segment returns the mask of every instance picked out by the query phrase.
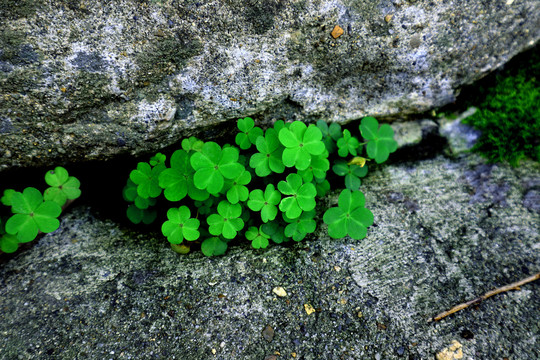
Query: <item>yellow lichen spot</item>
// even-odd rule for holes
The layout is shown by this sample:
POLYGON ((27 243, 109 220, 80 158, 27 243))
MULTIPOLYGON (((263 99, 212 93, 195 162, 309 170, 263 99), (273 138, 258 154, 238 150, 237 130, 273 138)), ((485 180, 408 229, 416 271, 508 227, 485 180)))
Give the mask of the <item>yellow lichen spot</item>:
POLYGON ((390 22, 393 16, 394 15, 389 14, 385 16, 384 20, 388 23, 390 22))
POLYGON ((296 358, 297 354, 294 352, 292 352, 291 355, 293 358, 296 358))
POLYGON ((463 358, 463 355, 462 346, 457 340, 453 340, 451 345, 440 352, 436 354, 436 359, 439 360, 458 360, 463 358))
POLYGON ((332 29, 331 36, 335 39, 336 39, 342 35, 343 35, 344 31, 339 25, 336 25, 333 30, 332 29))
POLYGON ((311 304, 304 304, 304 306, 305 310, 308 315, 309 315, 316 311, 315 310, 311 304))
POLYGON ((67 88, 65 87, 61 87, 60 90, 65 93, 67 90, 67 88))

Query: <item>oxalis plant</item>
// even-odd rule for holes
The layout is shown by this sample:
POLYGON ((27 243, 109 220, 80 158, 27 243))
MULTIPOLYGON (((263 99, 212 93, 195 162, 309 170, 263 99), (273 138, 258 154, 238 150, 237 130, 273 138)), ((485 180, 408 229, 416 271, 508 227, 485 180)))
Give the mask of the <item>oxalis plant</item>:
POLYGON ((62 167, 56 167, 55 169, 47 171, 45 175, 45 183, 50 186, 42 193, 34 187, 27 187, 21 192, 10 189, 5 189, 0 201, 3 205, 11 208, 11 216, 0 216, 0 250, 6 253, 16 252, 19 243, 26 243, 35 239, 39 233, 49 233, 55 231, 60 225, 58 218, 68 202, 77 198, 81 195, 79 179, 69 175, 66 169, 62 167))
POLYGON ((373 214, 365 206, 365 197, 359 189, 362 177, 366 177, 369 162, 383 163, 397 147, 392 128, 387 124, 380 125, 374 117, 363 117, 359 127, 362 141, 336 123, 328 124, 322 120, 310 125, 297 121, 288 124, 281 120, 265 130, 257 126, 251 117, 237 120, 238 131, 234 145, 205 141, 192 137, 182 140, 180 149, 173 152, 168 160, 164 154, 158 153, 147 162, 140 162, 130 174, 122 194, 128 203, 127 216, 134 224, 149 224, 160 218, 162 232, 176 252, 187 253, 191 244, 199 243, 205 256, 224 255, 230 241, 237 239, 247 239, 255 249, 265 248, 272 242, 301 241, 316 230, 317 200, 325 196, 331 188, 327 175, 330 170, 344 181, 338 187, 346 187, 340 193, 337 205, 326 210, 321 218, 328 226, 328 234, 334 238, 350 237, 359 240, 366 236, 368 227, 373 224, 373 214), (161 214, 157 214, 160 209, 167 209, 161 214))

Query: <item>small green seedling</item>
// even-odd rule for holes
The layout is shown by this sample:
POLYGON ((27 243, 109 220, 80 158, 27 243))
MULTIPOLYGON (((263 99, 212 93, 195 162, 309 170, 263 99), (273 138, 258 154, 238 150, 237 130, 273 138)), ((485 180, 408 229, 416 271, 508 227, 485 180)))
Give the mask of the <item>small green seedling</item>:
POLYGON ((366 146, 368 156, 374 159, 379 164, 387 160, 389 156, 389 154, 397 150, 397 143, 394 139, 394 131, 388 124, 384 124, 379 127, 378 121, 372 117, 366 117, 361 120, 360 130, 363 137, 369 141, 366 146))
POLYGON ((332 169, 335 173, 340 176, 344 176, 345 183, 345 187, 350 190, 358 190, 361 184, 360 178, 366 176, 368 171, 367 166, 360 166, 352 164, 350 165, 346 162, 342 160, 338 160, 332 169))
POLYGON ((284 148, 280 142, 277 133, 274 128, 267 129, 264 137, 262 136, 258 137, 256 141, 256 147, 259 152, 252 155, 250 161, 250 166, 255 169, 257 176, 262 177, 269 176, 272 172, 279 173, 283 173, 285 169, 282 159, 282 155, 284 148))
POLYGON ((362 192, 358 191, 352 191, 347 189, 342 191, 338 199, 338 207, 333 207, 329 209, 324 213, 323 220, 328 226, 328 234, 334 238, 342 238, 348 235, 352 238, 357 240, 362 239, 367 235, 367 228, 373 224, 374 218, 370 210, 364 208, 365 198, 362 192))
POLYGON ((16 235, 17 240, 22 243, 31 241, 35 239, 39 231, 46 233, 54 231, 59 227, 59 221, 57 218, 63 209, 54 201, 44 201, 40 191, 32 187, 28 187, 21 193, 17 192, 12 195, 11 200, 13 216, 8 219, 5 225, 5 232, 11 235, 16 235))
POLYGON ((242 150, 246 150, 250 148, 252 144, 256 144, 257 138, 263 135, 263 130, 260 128, 255 126, 254 120, 249 117, 238 120, 237 125, 238 128, 241 132, 236 135, 235 142, 242 150))
POLYGON ((356 157, 357 153, 357 149, 360 145, 360 144, 357 138, 352 136, 349 130, 345 129, 343 132, 343 136, 337 141, 338 153, 342 157, 346 157, 350 154, 356 157))
POLYGON ((279 131, 279 140, 285 147, 282 156, 283 164, 287 167, 295 167, 299 170, 304 170, 308 168, 311 162, 311 155, 321 155, 326 149, 324 144, 322 141, 322 132, 314 125, 307 126, 301 122, 293 122, 288 128, 284 128, 279 131))
POLYGON ((290 195, 283 198, 280 203, 279 208, 289 219, 297 219, 303 211, 309 211, 314 209, 316 205, 315 197, 317 193, 314 183, 309 183, 303 184, 302 178, 297 174, 292 173, 287 176, 286 181, 280 181, 278 184, 279 191, 284 195, 290 195))
POLYGON ((242 211, 242 206, 239 204, 232 204, 227 201, 221 201, 217 208, 218 214, 212 214, 207 219, 210 234, 217 236, 221 235, 226 239, 232 239, 236 237, 238 231, 242 229, 244 225, 244 221, 240 218, 242 211))
POLYGON ((200 225, 200 220, 191 217, 191 212, 187 206, 182 206, 178 208, 172 208, 168 210, 167 215, 168 220, 163 223, 162 227, 162 231, 170 243, 175 244, 180 244, 185 239, 189 241, 193 241, 198 239, 200 235, 198 229, 200 225))
POLYGON ((269 245, 269 240, 270 236, 263 231, 261 227, 257 228, 253 226, 246 231, 246 238, 252 242, 252 246, 256 249, 265 248, 269 245))
POLYGON ((139 162, 136 170, 131 171, 130 175, 130 179, 133 183, 137 185, 137 192, 140 197, 145 198, 153 198, 157 197, 162 193, 162 189, 159 185, 159 175, 165 168, 164 164, 159 163, 155 166, 151 166, 149 163, 143 162, 139 162))
POLYGON ((206 142, 203 146, 200 152, 195 152, 191 157, 190 161, 191 165, 195 171, 194 178, 195 186, 202 190, 206 190, 213 195, 217 195, 223 188, 225 179, 233 179, 238 177, 244 170, 244 166, 238 163, 239 153, 238 149, 234 147, 229 147, 222 149, 216 142, 206 142))
POLYGON ((281 199, 281 195, 279 191, 275 189, 274 185, 268 184, 264 192, 260 189, 256 189, 251 192, 247 204, 250 209, 254 211, 261 211, 261 218, 264 223, 266 223, 275 219, 277 215, 278 211, 277 205, 278 205, 281 199))
POLYGON ((50 187, 44 191, 44 200, 48 201, 48 200, 56 202, 61 207, 69 200, 73 200, 77 198, 81 195, 80 185, 80 181, 76 178, 72 176, 69 176, 68 171, 62 167, 57 167, 53 170, 46 172, 45 179, 46 182, 50 187))

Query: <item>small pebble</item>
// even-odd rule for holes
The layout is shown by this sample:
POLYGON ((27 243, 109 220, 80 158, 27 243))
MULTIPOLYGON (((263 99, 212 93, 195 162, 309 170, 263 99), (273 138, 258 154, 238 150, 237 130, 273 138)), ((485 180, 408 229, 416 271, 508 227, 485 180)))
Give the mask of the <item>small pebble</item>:
POLYGON ((282 287, 276 287, 272 289, 273 293, 280 297, 284 297, 288 295, 284 288, 282 287))
POLYGON ((336 39, 342 35, 343 35, 344 31, 339 25, 336 25, 333 30, 332 29, 331 36, 335 39, 336 39))
POLYGON ((268 325, 263 329, 262 334, 263 338, 269 342, 271 342, 272 341, 274 336, 274 332, 273 328, 269 325, 268 325))

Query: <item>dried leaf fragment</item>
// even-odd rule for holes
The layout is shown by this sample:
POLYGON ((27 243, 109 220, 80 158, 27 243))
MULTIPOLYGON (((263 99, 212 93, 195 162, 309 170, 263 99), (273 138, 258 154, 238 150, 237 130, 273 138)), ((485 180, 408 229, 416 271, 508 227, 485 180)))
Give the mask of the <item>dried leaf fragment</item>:
POLYGON ((343 35, 344 31, 339 25, 336 25, 333 30, 332 29, 331 36, 335 39, 336 39, 342 35, 343 35))
POLYGON ((274 287, 272 291, 273 291, 273 293, 280 297, 284 297, 288 295, 284 288, 282 287, 274 287))
POLYGON ((304 307, 307 314, 309 315, 314 312, 315 312, 315 310, 311 304, 304 304, 304 307))

